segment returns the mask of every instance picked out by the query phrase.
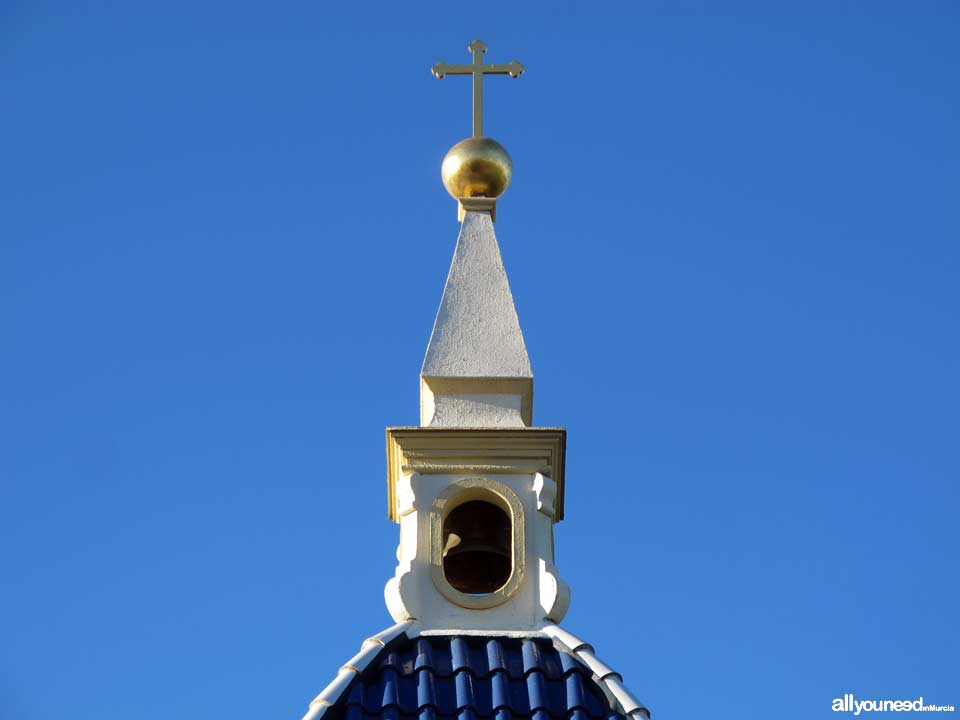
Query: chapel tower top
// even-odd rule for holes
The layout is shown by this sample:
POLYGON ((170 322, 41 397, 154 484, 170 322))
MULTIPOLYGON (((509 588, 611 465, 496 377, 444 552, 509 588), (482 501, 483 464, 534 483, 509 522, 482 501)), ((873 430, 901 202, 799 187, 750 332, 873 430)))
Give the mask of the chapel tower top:
POLYGON ((433 73, 474 75, 474 136, 456 145, 443 162, 446 185, 467 193, 458 197, 462 224, 420 374, 420 426, 387 428, 388 513, 401 526, 397 571, 384 590, 388 608, 396 620, 415 619, 428 630, 464 629, 532 632, 563 617, 569 602, 569 591, 553 564, 553 527, 563 516, 565 429, 533 425, 533 372, 494 229, 493 214, 496 200, 509 178, 509 158, 496 142, 477 134, 482 132, 480 84, 483 74, 521 74, 520 64, 488 65, 481 62, 485 46, 478 41, 469 46, 475 55, 473 65, 455 66, 439 63, 433 73))
POLYGON ((484 44, 473 42, 473 65, 436 64, 434 74, 472 74, 474 82, 474 136, 455 145, 443 162, 443 181, 458 203, 462 225, 420 375, 421 385, 421 421, 418 427, 387 427, 388 515, 400 525, 396 570, 384 587, 384 600, 396 625, 369 638, 311 704, 304 720, 474 718, 567 718, 571 720, 650 720, 648 711, 623 685, 621 676, 599 661, 590 645, 558 626, 570 603, 570 591, 554 564, 554 525, 564 517, 565 429, 532 425, 533 374, 493 226, 496 199, 510 182, 510 158, 498 143, 482 135, 482 75, 522 73, 521 64, 484 65, 484 44))

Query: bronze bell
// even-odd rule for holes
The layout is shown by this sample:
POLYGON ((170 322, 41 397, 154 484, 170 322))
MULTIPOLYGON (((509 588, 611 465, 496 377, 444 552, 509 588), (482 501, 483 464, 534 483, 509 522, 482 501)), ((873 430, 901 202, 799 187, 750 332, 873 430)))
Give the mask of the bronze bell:
POLYGON ((508 515, 498 507, 490 503, 481 501, 470 501, 459 506, 450 513, 444 524, 443 568, 447 581, 456 589, 468 594, 487 594, 495 591, 507 583, 512 569, 511 527, 508 515))

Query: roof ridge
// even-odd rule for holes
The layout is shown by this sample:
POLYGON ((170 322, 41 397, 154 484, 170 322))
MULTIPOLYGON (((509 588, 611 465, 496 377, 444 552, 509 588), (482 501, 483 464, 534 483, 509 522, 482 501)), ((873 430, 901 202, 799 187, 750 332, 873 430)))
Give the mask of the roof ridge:
POLYGON ((624 686, 622 676, 603 663, 596 657, 592 646, 554 623, 544 627, 543 631, 575 656, 592 671, 598 682, 615 706, 625 715, 642 718, 649 720, 650 716, 649 710, 624 686))
POLYGON ((303 720, 318 720, 336 701, 340 699, 353 681, 385 647, 387 643, 391 642, 418 624, 411 620, 397 623, 368 638, 362 643, 360 651, 342 666, 334 680, 323 689, 311 702, 303 720))

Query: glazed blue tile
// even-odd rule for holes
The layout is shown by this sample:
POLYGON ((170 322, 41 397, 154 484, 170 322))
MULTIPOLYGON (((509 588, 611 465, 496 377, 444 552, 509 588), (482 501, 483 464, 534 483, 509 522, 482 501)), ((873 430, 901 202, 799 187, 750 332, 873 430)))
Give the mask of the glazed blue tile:
POLYGON ((522 642, 522 651, 523 667, 524 673, 528 673, 534 670, 541 670, 541 659, 539 647, 535 641, 531 639, 524 639, 522 642))
POLYGON ((582 665, 572 654, 564 652, 559 652, 558 654, 562 669, 562 673, 566 674, 572 671, 578 671, 583 669, 582 665))
MULTIPOLYGON (((380 707, 385 708, 389 706, 400 706, 399 695, 397 684, 397 672, 392 667, 388 667, 381 672, 380 677, 380 707)), ((375 708, 368 708, 372 710, 375 708)))
POLYGON ((401 663, 398 654, 395 650, 388 650, 384 653, 380 664, 380 668, 386 668, 391 667, 399 671, 401 668, 401 663))
POLYGON ((561 679, 548 680, 545 682, 548 707, 553 714, 565 715, 568 708, 566 700, 565 682, 561 679))
POLYGON ((603 718, 610 710, 608 702, 605 695, 593 682, 590 677, 584 673, 578 673, 582 680, 585 691, 584 698, 586 702, 585 710, 591 718, 603 718))
POLYGON ((554 680, 561 678, 563 674, 563 668, 558 656, 565 654, 555 651, 551 652, 541 652, 541 665, 546 675, 549 679, 554 680))
POLYGON ((585 693, 582 676, 579 672, 571 672, 565 679, 566 701, 566 709, 587 708, 587 704, 585 698, 585 693))
POLYGON ((423 668, 429 668, 433 669, 433 653, 429 640, 421 637, 415 641, 416 651, 416 657, 414 667, 415 670, 420 670, 423 668))
POLYGON ((589 717, 585 711, 579 708, 575 708, 570 711, 569 717, 568 715, 569 720, 589 720, 589 717))
POLYGON ((572 654, 558 650, 548 639, 469 636, 435 636, 412 639, 401 636, 389 644, 373 662, 355 679, 342 698, 325 716, 324 720, 627 720, 613 712, 604 692, 595 682, 590 671, 572 654))
POLYGON ((364 692, 365 686, 361 683, 355 680, 352 684, 347 699, 347 704, 352 704, 360 706, 364 706, 364 692))
POLYGON ((508 669, 504 659, 504 650, 499 639, 495 638, 486 642, 487 661, 488 669, 491 673, 496 670, 506 670, 508 669))
POLYGON ((436 682, 431 669, 420 669, 417 674, 417 704, 418 708, 422 708, 426 706, 437 706, 436 689, 436 682))
POLYGON ((454 676, 457 701, 456 707, 458 710, 469 707, 476 709, 473 690, 473 678, 471 674, 464 670, 460 670, 454 676))
POLYGON ((461 637, 454 637, 450 642, 451 667, 454 673, 462 669, 471 670, 468 643, 467 638, 461 637))
POLYGON ((509 677, 504 670, 499 670, 492 673, 490 677, 491 695, 491 707, 495 710, 510 707, 510 682, 509 677))
POLYGON ((552 720, 552 719, 548 711, 544 709, 534 711, 531 716, 531 720, 552 720))
POLYGON ((530 672, 526 680, 530 711, 535 711, 541 709, 549 709, 550 705, 548 699, 547 690, 545 684, 545 680, 541 671, 538 669, 530 672))

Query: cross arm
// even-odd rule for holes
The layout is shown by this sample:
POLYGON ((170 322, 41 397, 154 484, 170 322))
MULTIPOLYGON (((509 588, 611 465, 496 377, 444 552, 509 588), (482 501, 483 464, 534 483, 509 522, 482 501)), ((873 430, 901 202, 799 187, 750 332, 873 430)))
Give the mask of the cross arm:
POLYGON ((508 64, 450 64, 439 62, 431 68, 432 72, 436 77, 441 79, 447 75, 470 75, 475 73, 486 74, 504 74, 515 78, 524 72, 524 66, 520 63, 515 61, 508 64))

